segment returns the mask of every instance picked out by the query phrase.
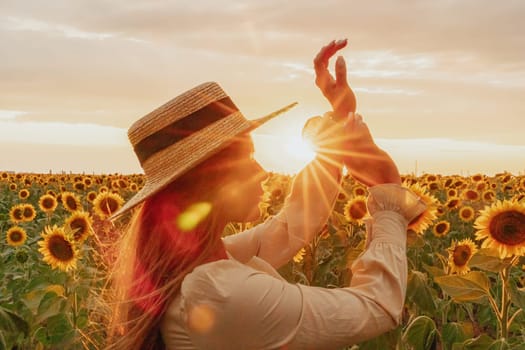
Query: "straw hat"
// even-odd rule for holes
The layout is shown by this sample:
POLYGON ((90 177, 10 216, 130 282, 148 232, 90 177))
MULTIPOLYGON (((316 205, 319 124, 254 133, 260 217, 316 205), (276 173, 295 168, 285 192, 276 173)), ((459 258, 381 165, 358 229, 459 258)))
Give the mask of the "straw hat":
POLYGON ((208 82, 197 86, 179 95, 135 122, 128 130, 128 136, 145 175, 146 180, 143 188, 109 218, 114 219, 136 206, 166 186, 178 177, 231 142, 236 135, 247 133, 296 105, 295 102, 259 119, 251 120, 246 119, 223 89, 216 82, 208 82))

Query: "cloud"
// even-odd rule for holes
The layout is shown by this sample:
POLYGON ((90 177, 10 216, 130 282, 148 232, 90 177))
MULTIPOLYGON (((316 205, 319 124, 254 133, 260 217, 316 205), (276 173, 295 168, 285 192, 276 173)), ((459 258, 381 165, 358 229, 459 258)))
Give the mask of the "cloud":
MULTIPOLYGON (((248 116, 264 115, 269 109, 297 100, 303 108, 303 117, 324 112, 329 107, 313 83, 312 59, 319 47, 332 39, 349 37, 349 47, 342 52, 348 63, 348 77, 358 96, 358 109, 365 115, 375 136, 409 138, 415 137, 483 140, 499 144, 523 144, 523 118, 525 106, 521 101, 525 84, 525 42, 522 37, 525 30, 525 2, 518 0, 495 2, 487 0, 443 1, 400 1, 381 0, 374 2, 329 0, 325 1, 218 1, 205 0, 152 2, 147 0, 98 0, 78 2, 63 0, 44 2, 5 0, 0 2, 0 40, 3 46, 0 70, 0 122, 90 124, 125 129, 136 119, 190 87, 207 80, 219 81, 248 116)), ((111 135, 108 129, 97 129, 101 135, 111 135)), ((31 133, 20 132, 18 142, 31 133)), ((3 124, 1 142, 7 137, 3 124)), ((50 124, 38 124, 48 132, 50 124)))
POLYGON ((8 120, 2 120, 0 117, 0 130, 2 130, 2 135, 1 142, 8 143, 23 143, 35 145, 52 145, 75 146, 125 146, 129 144, 127 137, 126 130, 119 128, 86 123, 81 123, 75 124, 60 122, 23 122, 8 120))

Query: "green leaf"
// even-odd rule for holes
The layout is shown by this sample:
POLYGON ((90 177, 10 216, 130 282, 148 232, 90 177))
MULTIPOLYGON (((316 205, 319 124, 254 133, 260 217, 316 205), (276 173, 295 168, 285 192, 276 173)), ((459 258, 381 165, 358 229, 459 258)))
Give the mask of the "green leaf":
POLYGON ((435 266, 428 265, 423 263, 422 266, 428 273, 434 277, 437 277, 446 275, 445 271, 443 269, 435 267, 435 266))
POLYGON ((407 300, 411 301, 415 304, 422 310, 432 314, 436 312, 436 306, 432 295, 431 290, 428 284, 428 277, 423 273, 419 271, 412 270, 408 276, 407 293, 407 300))
POLYGON ((415 349, 421 350, 425 350, 429 349, 433 346, 435 339, 437 331, 434 321, 430 318, 426 316, 418 316, 408 325, 404 333, 402 338, 404 342, 409 344, 415 349))
POLYGON ((9 331, 7 332, 15 333, 22 332, 26 337, 29 333, 29 325, 24 319, 14 312, 11 311, 0 306, 0 329, 4 331, 9 331))
POLYGON ((48 318, 56 315, 62 311, 65 304, 65 299, 62 297, 55 294, 55 293, 51 291, 46 293, 42 299, 40 304, 38 308, 38 312, 36 320, 37 323, 41 322, 48 318))
POLYGON ((56 344, 66 340, 74 335, 74 330, 64 314, 58 314, 47 319, 47 325, 49 338, 51 344, 56 344))
POLYGON ((510 349, 510 347, 506 340, 503 338, 501 338, 494 341, 487 350, 505 350, 510 349))
POLYGON ((443 291, 452 297, 456 302, 482 302, 484 298, 489 294, 490 282, 486 275, 482 272, 477 271, 473 271, 463 275, 451 275, 436 277, 434 278, 435 282, 439 284, 443 291))
POLYGON ((497 273, 503 270, 509 263, 503 260, 496 256, 484 254, 483 252, 479 252, 472 256, 468 264, 471 267, 475 267, 483 270, 497 273))
POLYGON ((461 343, 457 343, 453 344, 452 350, 487 350, 493 343, 495 340, 486 334, 482 334, 475 338, 469 339, 461 343))
POLYGON ((445 349, 451 349, 453 343, 459 343, 465 341, 468 337, 464 332, 462 324, 455 322, 451 322, 443 325, 442 330, 442 341, 445 345, 445 349))
POLYGON ((41 343, 46 346, 50 345, 50 340, 48 336, 48 333, 45 327, 41 327, 37 329, 34 334, 34 338, 38 340, 41 343))
POLYGON ((511 301, 518 307, 524 310, 525 312, 525 292, 522 291, 518 289, 516 284, 514 280, 509 280, 509 290, 511 298, 511 301))

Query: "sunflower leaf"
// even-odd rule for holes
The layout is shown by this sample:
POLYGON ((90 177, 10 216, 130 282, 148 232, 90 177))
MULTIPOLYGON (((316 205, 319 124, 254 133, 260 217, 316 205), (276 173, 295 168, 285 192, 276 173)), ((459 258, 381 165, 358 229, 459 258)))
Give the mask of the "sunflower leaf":
POLYGON ((434 321, 427 316, 418 316, 408 325, 404 332, 402 337, 403 341, 411 345, 415 349, 429 349, 433 346, 437 332, 436 325, 434 321))
POLYGON ((509 280, 509 284, 510 288, 509 288, 511 299, 512 302, 517 306, 525 311, 525 292, 521 291, 518 289, 516 284, 513 280, 509 280))
POLYGON ((485 254, 484 251, 481 251, 476 254, 472 256, 468 264, 471 267, 475 267, 485 271, 488 271, 497 273, 503 270, 508 264, 503 260, 496 256, 490 255, 485 254))
POLYGON ((440 286, 444 292, 451 296, 456 302, 475 302, 479 303, 483 301, 485 297, 489 294, 490 282, 486 275, 482 272, 476 271, 472 271, 465 275, 451 275, 436 277, 434 279, 440 286))
POLYGON ((442 330, 442 341, 449 346, 445 348, 451 349, 453 343, 462 342, 469 338, 464 331, 464 326, 457 322, 450 322, 443 325, 442 330))
POLYGON ((412 270, 409 275, 408 279, 407 290, 407 299, 411 301, 416 304, 419 308, 432 314, 436 311, 436 306, 430 288, 428 284, 428 277, 423 273, 419 271, 412 270))
POLYGON ((485 350, 489 348, 495 340, 486 334, 484 333, 477 337, 465 340, 463 343, 454 343, 451 350, 485 350))

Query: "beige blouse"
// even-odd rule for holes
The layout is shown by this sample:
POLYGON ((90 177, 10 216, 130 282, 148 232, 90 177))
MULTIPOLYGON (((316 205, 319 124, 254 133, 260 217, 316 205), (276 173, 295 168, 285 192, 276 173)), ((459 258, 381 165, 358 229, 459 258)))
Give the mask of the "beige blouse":
POLYGON ((167 349, 226 349, 230 350, 283 349, 336 349, 372 338, 395 327, 399 323, 406 293, 407 265, 405 251, 407 222, 422 212, 426 208, 416 195, 399 185, 387 184, 369 188, 368 208, 372 218, 367 221, 368 248, 353 264, 351 285, 346 288, 321 288, 289 283, 280 276, 276 269, 290 260, 300 248, 307 244, 326 222, 339 189, 339 175, 325 172, 314 181, 311 166, 307 166, 294 180, 291 192, 282 211, 270 220, 247 231, 223 239, 231 258, 200 265, 184 278, 180 293, 170 304, 162 320, 161 330, 167 349))

